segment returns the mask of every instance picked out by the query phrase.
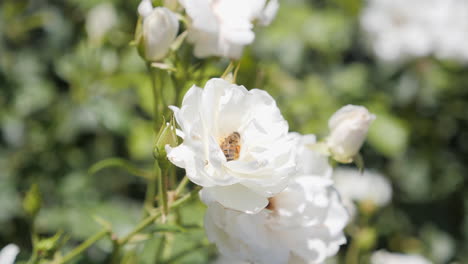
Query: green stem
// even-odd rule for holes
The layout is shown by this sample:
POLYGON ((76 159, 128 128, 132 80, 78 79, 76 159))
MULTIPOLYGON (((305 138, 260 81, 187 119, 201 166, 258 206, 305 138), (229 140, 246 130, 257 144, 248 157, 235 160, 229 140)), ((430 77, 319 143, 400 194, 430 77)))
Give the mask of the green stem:
POLYGON ((175 74, 170 74, 171 78, 175 92, 174 101, 174 105, 178 105, 180 104, 182 100, 181 96, 184 89, 184 86, 180 84, 175 74))
POLYGON ((113 239, 112 244, 113 242, 113 250, 110 259, 110 264, 118 264, 120 255, 120 244, 119 244, 117 239, 113 239))
POLYGON ((193 253, 193 251, 204 248, 208 246, 210 246, 210 244, 205 243, 202 243, 195 245, 179 253, 174 255, 170 258, 161 263, 166 264, 168 264, 174 262, 179 259, 189 254, 193 253))
POLYGON ((110 233, 108 229, 104 229, 94 235, 85 241, 62 258, 57 261, 53 262, 53 264, 62 264, 68 262, 82 253, 90 247, 95 243, 110 233))
POLYGON ((180 194, 184 189, 189 182, 189 178, 186 176, 184 176, 184 177, 179 184, 175 190, 174 196, 177 197, 180 195, 180 194))
POLYGON ((356 237, 353 237, 353 239, 351 242, 350 246, 346 252, 345 261, 346 264, 359 264, 359 248, 356 242, 356 237))
MULTIPOLYGON (((153 95, 153 104, 154 126, 154 130, 157 131, 158 127, 161 122, 162 113, 164 108, 163 103, 164 105, 164 101, 162 97, 162 85, 158 85, 158 74, 158 70, 155 68, 150 65, 152 64, 148 64, 148 70, 151 78, 153 95)), ((161 83, 160 81, 159 84, 161 83)))
MULTIPOLYGON (((161 212, 159 210, 154 213, 154 214, 149 216, 143 220, 140 224, 137 225, 137 227, 124 237, 120 239, 119 239, 118 243, 121 245, 126 244, 133 236, 137 234, 151 224, 158 218, 161 216, 161 212)), ((177 200, 169 206, 170 209, 174 209, 179 207, 189 201, 197 194, 201 187, 197 187, 189 193, 177 200)))
POLYGON ((162 213, 164 217, 164 222, 168 212, 168 198, 167 194, 168 176, 168 171, 169 167, 166 161, 159 159, 162 161, 161 164, 161 173, 159 174, 158 183, 158 190, 159 204, 159 208, 162 208, 162 213))
POLYGON ((155 161, 154 166, 154 170, 153 168, 154 174, 153 179, 148 181, 147 189, 145 198, 144 207, 144 217, 148 216, 147 212, 151 209, 153 208, 153 204, 156 193, 157 182, 161 176, 161 171, 160 169, 157 161, 155 161))
POLYGON ((161 263, 162 258, 164 249, 165 248, 166 240, 166 235, 164 234, 163 233, 160 239, 160 242, 159 242, 155 258, 156 262, 154 263, 161 263))
POLYGON ((31 257, 28 261, 27 264, 33 264, 37 263, 38 259, 37 249, 36 251, 36 249, 33 249, 33 252, 31 257))

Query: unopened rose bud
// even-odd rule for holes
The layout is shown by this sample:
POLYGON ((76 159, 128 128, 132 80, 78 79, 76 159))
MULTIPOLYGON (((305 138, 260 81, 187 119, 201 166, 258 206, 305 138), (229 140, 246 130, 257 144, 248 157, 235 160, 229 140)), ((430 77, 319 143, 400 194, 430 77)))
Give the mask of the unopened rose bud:
POLYGON ((172 121, 170 124, 168 121, 167 123, 163 124, 158 133, 156 137, 154 148, 154 153, 155 157, 159 158, 162 157, 166 158, 166 153, 165 149, 166 145, 169 145, 170 147, 174 147, 178 145, 178 141, 176 133, 176 129, 172 121))
POLYGON ((354 156, 357 155, 366 137, 371 122, 375 119, 375 115, 372 114, 363 106, 348 105, 343 107, 333 114, 329 121, 330 134, 327 140, 327 144, 334 159, 340 162, 347 163, 352 162, 354 156))
POLYGON ((171 45, 174 41, 177 35, 179 28, 179 23, 176 14, 164 7, 160 7, 152 8, 151 1, 147 0, 143 0, 138 7, 138 11, 142 18, 142 26, 141 35, 139 39, 139 49, 140 53, 146 60, 154 62, 162 60, 168 53, 171 45))

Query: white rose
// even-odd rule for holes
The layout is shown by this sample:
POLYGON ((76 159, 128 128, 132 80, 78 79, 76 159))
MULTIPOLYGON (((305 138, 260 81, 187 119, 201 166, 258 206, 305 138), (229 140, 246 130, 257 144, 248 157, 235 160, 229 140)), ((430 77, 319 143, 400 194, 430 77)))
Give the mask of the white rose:
POLYGON ((390 253, 386 251, 382 250, 381 250, 374 252, 371 257, 371 264, 431 264, 431 262, 422 256, 414 254, 408 254, 390 253))
POLYGON ((261 25, 268 25, 273 19, 278 9, 278 0, 270 0, 267 4, 266 0, 179 0, 180 4, 184 7, 191 20, 191 24, 189 28, 188 40, 195 45, 194 55, 201 58, 211 56, 220 56, 238 60, 241 57, 244 46, 252 43, 255 37, 253 30, 253 21, 258 20, 261 25))
POLYGON ((164 7, 160 7, 152 8, 151 1, 149 0, 143 0, 138 7, 138 13, 142 16, 143 20, 141 35, 140 49, 146 60, 153 61, 160 61, 166 56, 169 51, 171 45, 174 41, 177 35, 179 28, 179 23, 176 14, 164 7))
POLYGON ((204 191, 212 196, 225 207, 250 213, 256 213, 265 207, 268 203, 268 198, 282 191, 287 186, 287 177, 295 172, 294 147, 291 139, 288 135, 288 125, 282 116, 273 98, 267 92, 257 89, 248 90, 244 87, 232 84, 222 79, 210 79, 204 89, 194 86, 185 95, 181 108, 171 107, 174 112, 176 120, 181 128, 179 132, 183 139, 183 143, 177 147, 173 148, 167 147, 168 159, 178 167, 185 168, 187 175, 193 182, 204 187, 204 191))
POLYGON ((368 129, 371 123, 375 119, 375 115, 371 114, 364 106, 346 105, 333 114, 329 121, 330 134, 327 140, 327 144, 334 158, 341 162, 347 163, 351 162, 353 157, 358 153, 367 135, 368 129))
POLYGON ((102 3, 92 8, 88 13, 86 17, 86 31, 89 38, 92 42, 97 42, 101 41, 108 32, 116 25, 118 21, 118 17, 116 11, 114 7, 111 3, 102 3))
POLYGON ((296 147, 296 161, 297 165, 296 170, 296 175, 301 176, 309 175, 310 176, 316 176, 330 178, 333 172, 332 168, 328 162, 328 157, 322 154, 311 149, 310 146, 311 146, 317 143, 315 135, 311 134, 306 135, 302 135, 298 133, 293 132, 288 135, 294 140, 296 147))
POLYGON ((3 264, 12 264, 15 262, 16 256, 17 256, 19 252, 19 247, 14 244, 9 244, 3 248, 0 252, 0 263, 3 264))
POLYGON ((323 177, 303 176, 294 178, 288 188, 271 199, 268 207, 256 214, 247 214, 224 208, 217 203, 209 202, 213 199, 202 190, 202 200, 209 205, 205 217, 205 227, 208 239, 216 244, 221 255, 228 259, 237 260, 230 263, 241 263, 240 261, 261 264, 275 264, 322 263, 327 257, 335 255, 339 251, 339 246, 346 242, 343 230, 348 220, 347 212, 340 202, 337 192, 333 190, 331 180, 323 177))
POLYGON ((333 177, 335 182, 335 186, 343 199, 343 201, 351 216, 355 216, 356 210, 353 201, 357 202, 370 203, 375 206, 382 207, 390 203, 392 198, 392 187, 390 182, 386 177, 379 173, 372 171, 366 170, 363 174, 356 169, 341 168, 334 170, 333 177))

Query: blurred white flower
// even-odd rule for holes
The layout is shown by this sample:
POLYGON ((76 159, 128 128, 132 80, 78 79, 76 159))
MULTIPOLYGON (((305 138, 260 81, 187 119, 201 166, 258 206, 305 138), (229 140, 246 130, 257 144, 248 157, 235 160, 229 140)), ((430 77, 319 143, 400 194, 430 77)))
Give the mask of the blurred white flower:
POLYGON ((295 141, 296 149, 296 175, 301 176, 306 175, 323 177, 330 178, 333 172, 331 167, 328 162, 328 157, 317 152, 309 148, 316 143, 316 136, 312 134, 306 135, 302 135, 298 133, 293 132, 288 135, 295 141))
POLYGON ((379 58, 388 61, 397 61, 417 57, 422 57, 434 54, 440 58, 447 58, 468 61, 468 48, 465 44, 468 40, 468 2, 464 0, 414 0, 410 1, 402 0, 369 0, 368 5, 364 10, 361 17, 361 24, 364 30, 370 37, 374 51, 379 58))
POLYGON ((334 171, 334 177, 335 185, 342 198, 346 200, 350 200, 358 202, 371 202, 373 205, 381 207, 390 203, 392 196, 392 188, 388 179, 384 176, 376 172, 366 170, 362 175, 357 169, 339 168, 334 171))
POLYGON ((338 161, 346 163, 351 162, 353 157, 358 153, 367 136, 368 129, 371 123, 375 119, 375 115, 371 114, 364 106, 346 105, 333 114, 329 121, 330 136, 327 139, 327 144, 333 157, 338 161))
POLYGON ((251 264, 245 261, 241 261, 229 258, 225 256, 221 255, 214 261, 210 263, 215 264, 251 264))
POLYGON ((141 34, 141 38, 139 48, 144 58, 149 61, 160 61, 166 56, 169 51, 171 45, 174 41, 177 35, 179 28, 179 23, 176 14, 164 7, 159 7, 153 8, 152 5, 151 0, 143 0, 138 7, 138 13, 142 16, 143 22, 141 34))
POLYGON ((111 3, 107 2, 108 3, 103 3, 96 6, 91 9, 88 13, 86 19, 86 31, 90 40, 93 42, 97 42, 101 41, 106 34, 110 30, 117 24, 118 19, 116 11, 114 7, 111 3))
POLYGON ((414 254, 409 254, 391 253, 384 250, 380 250, 375 252, 374 252, 371 257, 371 264, 431 264, 431 262, 422 256, 414 254))
POLYGON ((268 207, 256 214, 244 214, 240 212, 224 208, 217 203, 211 202, 213 197, 207 196, 202 189, 202 199, 208 206, 205 218, 205 227, 208 239, 216 244, 220 254, 229 259, 261 264, 304 263, 322 263, 327 257, 335 255, 338 251, 340 246, 346 242, 343 231, 348 219, 347 212, 340 202, 337 192, 332 187, 332 180, 323 177, 307 176, 300 176, 293 179, 287 189, 270 199, 268 207))
POLYGON ((138 6, 137 10, 139 15, 144 18, 145 17, 149 16, 153 10, 152 0, 142 0, 138 6))
POLYGON ((20 250, 19 249, 15 244, 9 244, 3 248, 0 252, 0 263, 3 264, 13 264, 15 261, 16 257, 18 254, 20 250))
POLYGON ((201 58, 211 56, 216 56, 227 57, 233 59, 240 59, 244 46, 252 43, 255 37, 253 30, 253 22, 257 21, 262 25, 268 25, 274 18, 279 7, 278 0, 259 0, 179 0, 180 4, 185 8, 188 15, 191 19, 191 24, 189 28, 188 40, 195 45, 194 55, 201 58))
POLYGON ((232 84, 222 79, 210 79, 204 89, 194 86, 185 95, 181 108, 171 107, 174 112, 176 120, 181 128, 179 134, 183 139, 183 143, 177 147, 173 148, 168 147, 167 151, 169 160, 177 166, 186 169, 187 176, 195 183, 204 187, 204 192, 209 194, 225 207, 250 213, 256 213, 267 206, 268 198, 282 191, 287 185, 287 177, 295 172, 294 147, 291 139, 288 135, 288 125, 282 116, 273 98, 267 92, 257 89, 248 90, 244 87, 232 84))

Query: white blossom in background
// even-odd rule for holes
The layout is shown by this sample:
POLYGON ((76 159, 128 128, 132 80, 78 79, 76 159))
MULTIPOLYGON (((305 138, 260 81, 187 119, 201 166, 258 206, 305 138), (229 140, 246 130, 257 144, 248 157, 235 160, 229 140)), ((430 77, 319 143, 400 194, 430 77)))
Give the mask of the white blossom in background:
POLYGON ((184 7, 191 20, 189 28, 188 39, 195 47, 194 52, 195 56, 202 58, 210 56, 216 56, 227 57, 233 59, 239 59, 245 46, 250 44, 254 41, 255 35, 253 31, 254 22, 264 26, 270 24, 276 14, 279 7, 278 0, 179 0, 180 4, 184 7))
POLYGON ((248 90, 244 87, 233 84, 222 79, 211 79, 206 84, 204 89, 194 86, 190 88, 183 100, 181 108, 172 106, 176 120, 181 129, 179 133, 183 140, 182 144, 174 148, 167 147, 168 159, 178 167, 185 168, 187 175, 191 181, 204 187, 204 191, 225 207, 249 213, 256 213, 267 206, 269 198, 283 190, 287 185, 288 178, 295 170, 295 155, 292 140, 288 135, 288 125, 282 116, 274 100, 267 92, 257 89, 248 90))
POLYGON ((380 250, 373 253, 370 260, 371 264, 431 264, 432 262, 420 255, 412 254, 391 253, 384 250, 380 250))
POLYGON ((333 114, 329 121, 330 134, 326 141, 329 149, 333 157, 338 161, 348 163, 352 161, 354 156, 358 153, 367 136, 368 129, 371 123, 375 118, 375 115, 371 114, 364 106, 346 105, 333 114))
POLYGON ((0 263, 3 264, 13 264, 15 261, 16 257, 18 254, 20 250, 19 249, 15 244, 9 244, 3 248, 0 252, 0 263))
POLYGON ((333 177, 336 188, 347 206, 347 208, 351 215, 355 215, 355 209, 352 201, 359 202, 368 202, 378 207, 383 207, 391 202, 392 194, 392 189, 390 181, 383 175, 373 171, 365 170, 363 174, 357 169, 343 168, 339 168, 334 170, 333 177))
POLYGON ((102 3, 92 8, 88 13, 86 17, 86 26, 85 24, 87 34, 91 42, 97 42, 101 41, 104 37, 111 29, 117 25, 118 19, 117 13, 114 7, 111 3, 102 3))
POLYGON ((337 192, 333 188, 333 183, 329 175, 329 166, 322 166, 320 170, 306 163, 320 164, 324 157, 310 153, 309 149, 305 148, 305 144, 316 143, 313 135, 302 136, 294 133, 290 135, 298 145, 297 152, 298 156, 305 154, 309 157, 298 162, 299 171, 290 180, 288 187, 284 191, 269 199, 269 206, 256 214, 247 214, 224 208, 214 201, 212 196, 203 189, 201 193, 202 200, 209 206, 205 216, 205 227, 208 239, 216 244, 221 256, 222 263, 244 263, 273 264, 287 263, 291 264, 306 263, 310 264, 321 263, 327 258, 336 254, 340 246, 346 242, 343 230, 347 223, 349 218, 347 213, 341 202, 337 192))
POLYGON ((468 2, 464 0, 367 0, 368 3, 361 16, 361 26, 370 38, 372 47, 376 55, 384 61, 401 61, 409 59, 434 55, 442 59, 454 59, 464 61, 468 61, 468 48, 466 44, 468 40, 468 2))
POLYGON ((317 152, 309 147, 317 143, 316 136, 312 134, 302 135, 298 133, 293 132, 288 135, 295 141, 296 149, 296 175, 306 175, 322 177, 330 178, 333 172, 332 168, 328 162, 328 157, 317 152))
POLYGON ((167 8, 163 7, 159 7, 153 8, 152 5, 151 0, 142 0, 138 8, 138 12, 143 19, 142 23, 141 39, 140 50, 146 60, 153 61, 160 61, 168 54, 170 47, 176 38, 179 28, 179 23, 176 14, 167 8))

